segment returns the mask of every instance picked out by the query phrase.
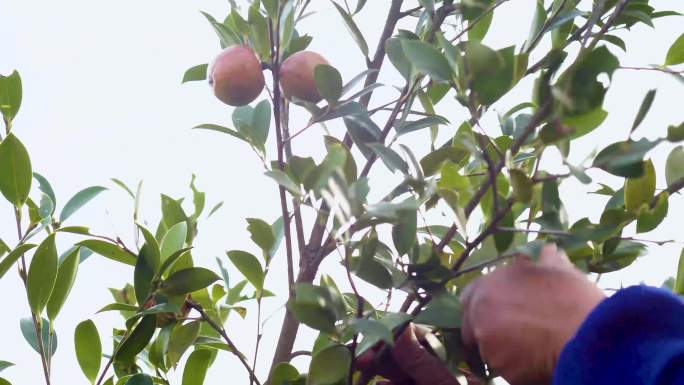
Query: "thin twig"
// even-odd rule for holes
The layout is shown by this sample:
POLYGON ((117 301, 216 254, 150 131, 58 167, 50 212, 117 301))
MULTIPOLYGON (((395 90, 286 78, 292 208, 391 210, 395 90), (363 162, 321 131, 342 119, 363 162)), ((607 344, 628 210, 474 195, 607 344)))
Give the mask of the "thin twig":
POLYGON ((249 374, 251 380, 258 385, 261 385, 257 377, 254 372, 250 367, 248 363, 240 353, 240 351, 227 334, 224 328, 211 319, 204 310, 201 305, 189 300, 186 300, 186 305, 197 311, 205 322, 217 332, 222 337, 233 353, 238 358, 249 374))

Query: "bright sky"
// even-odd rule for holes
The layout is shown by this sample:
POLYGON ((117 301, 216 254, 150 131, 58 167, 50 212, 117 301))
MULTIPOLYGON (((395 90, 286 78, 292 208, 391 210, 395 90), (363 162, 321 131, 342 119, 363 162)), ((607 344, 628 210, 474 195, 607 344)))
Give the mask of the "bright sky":
MULTIPOLYGON (((144 178, 143 218, 156 225, 159 215, 159 193, 180 197, 189 193, 187 188, 192 172, 198 175, 197 185, 207 193, 208 206, 225 200, 225 207, 201 226, 194 254, 200 264, 215 268, 214 258, 229 249, 254 250, 245 228, 245 217, 258 217, 271 221, 280 215, 275 185, 261 174, 261 164, 248 147, 228 137, 189 129, 202 122, 229 125, 229 110, 212 96, 210 88, 204 84, 179 84, 184 71, 191 66, 209 61, 219 51, 216 36, 198 11, 203 10, 223 19, 229 7, 226 0, 64 1, 0 0, 0 34, 3 38, 0 59, 0 74, 19 69, 24 83, 24 100, 13 130, 29 149, 34 169, 47 177, 55 188, 59 207, 79 189, 95 184, 112 188, 71 219, 72 224, 89 224, 95 233, 117 235, 130 241, 132 201, 108 180, 116 176, 131 185, 144 178)), ((659 89, 653 108, 635 136, 662 137, 668 124, 682 122, 682 85, 666 75, 651 71, 617 71, 605 104, 610 114, 603 127, 574 144, 577 163, 594 150, 624 138, 647 89, 659 89)), ((113 313, 94 315, 95 311, 112 301, 107 288, 119 288, 132 278, 132 270, 95 256, 82 265, 74 289, 56 324, 60 344, 53 362, 53 384, 87 383, 78 367, 73 350, 73 332, 77 323, 90 317, 97 323, 106 351, 110 350, 110 328, 123 325, 122 319, 113 313)), ((39 360, 19 332, 19 319, 28 315, 26 300, 18 276, 11 271, 0 282, 0 292, 6 293, 0 325, 0 359, 18 364, 0 374, 16 384, 42 384, 39 360)), ((642 236, 654 240, 675 239, 680 243, 651 248, 649 254, 624 271, 603 277, 602 285, 608 288, 644 282, 657 285, 673 274, 684 237, 680 229, 684 198, 672 198, 669 217, 659 230, 642 236)), ((349 79, 365 65, 330 3, 317 0, 314 8, 320 12, 302 23, 299 30, 316 36, 310 48, 321 53, 349 79)), ((682 18, 657 19, 656 30, 640 26, 622 35, 628 42, 629 54, 614 50, 626 67, 662 63, 668 47, 682 31, 682 18)), ((514 0, 500 8, 485 43, 497 49, 521 42, 527 37, 534 1, 514 0)), ((606 199, 585 193, 596 189, 568 181, 561 192, 572 204, 566 209, 572 221, 586 216, 597 220, 606 199)), ((374 48, 386 13, 387 0, 371 0, 356 20, 374 48)), ((221 353, 205 384, 242 383, 248 379, 234 357, 221 353)), ((254 310, 246 321, 231 318, 227 330, 246 353, 254 349, 254 310)), ((277 339, 282 311, 268 321, 258 371, 264 377, 277 339)), ((296 151, 320 158, 323 148, 320 128, 313 128, 310 135, 298 137, 294 145, 296 151)), ((502 112, 522 101, 529 100, 531 81, 525 81, 495 106, 502 112)), ((0 238, 15 243, 11 208, 4 203, 0 207, 0 238)), ((443 103, 439 111, 457 125, 467 116, 457 102, 443 103)), ((383 183, 396 183, 399 177, 390 175, 378 162, 373 175, 379 178, 376 194, 382 193, 383 183)), ((270 275, 266 286, 273 291, 285 292, 285 273, 270 275)), ((657 170, 663 170, 669 147, 661 146, 651 154, 657 170)), ((426 151, 424 133, 409 136, 406 140, 420 155, 426 151)), ((283 298, 266 300, 264 315, 282 310, 283 298)), ((344 283, 334 256, 322 268, 344 283)), ((390 69, 381 75, 381 83, 400 86, 396 73, 390 69)), ((684 13, 682 2, 659 0, 652 3, 684 13)), ((315 334, 305 327, 298 348, 309 348, 315 334)), ((594 170, 589 175, 618 188, 618 180, 594 170)), ((486 130, 493 134, 500 132, 493 115, 483 123, 486 130)), ((378 92, 374 102, 389 100, 393 94, 389 89, 378 92)), ((300 127, 307 117, 298 110, 291 127, 300 127)), ((542 166, 552 170, 559 164, 552 153, 542 166)), ((382 300, 381 292, 368 292, 376 304, 382 300)), ((331 130, 340 137, 343 132, 339 124, 331 124, 331 130)), ((61 238, 61 250, 76 239, 61 238)), ((272 271, 283 268, 281 255, 272 271)), ((659 174, 658 188, 664 187, 664 178, 659 174)), ((178 385, 182 373, 171 374, 178 385)), ((233 270, 234 283, 240 275, 233 270)), ((296 362, 305 367, 305 359, 296 362)))

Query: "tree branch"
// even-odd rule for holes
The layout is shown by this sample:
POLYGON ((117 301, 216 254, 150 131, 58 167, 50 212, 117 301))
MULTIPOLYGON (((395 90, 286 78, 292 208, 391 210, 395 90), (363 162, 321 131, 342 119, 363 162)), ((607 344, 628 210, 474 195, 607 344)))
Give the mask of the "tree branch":
POLYGON ((248 363, 242 355, 237 347, 229 337, 222 326, 213 321, 204 310, 201 305, 189 300, 186 300, 186 305, 192 309, 196 310, 200 315, 203 321, 204 321, 218 333, 225 341, 233 353, 237 357, 248 372, 251 380, 258 385, 261 385, 253 370, 250 367, 248 363))

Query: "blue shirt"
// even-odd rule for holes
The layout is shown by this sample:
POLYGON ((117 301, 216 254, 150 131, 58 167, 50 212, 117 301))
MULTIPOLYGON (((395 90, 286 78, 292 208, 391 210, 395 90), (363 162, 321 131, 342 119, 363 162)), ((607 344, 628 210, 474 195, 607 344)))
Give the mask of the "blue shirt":
POLYGON ((554 376, 553 385, 684 385, 684 302, 678 297, 667 291, 647 286, 634 286, 620 291, 597 306, 581 326, 574 338, 570 340, 561 353, 554 376))

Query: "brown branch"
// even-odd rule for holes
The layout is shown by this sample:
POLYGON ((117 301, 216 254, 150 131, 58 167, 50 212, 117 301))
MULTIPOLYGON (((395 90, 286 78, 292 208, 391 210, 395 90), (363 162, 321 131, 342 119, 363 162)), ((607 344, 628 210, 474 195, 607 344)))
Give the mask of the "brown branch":
POLYGON ((205 322, 219 334, 230 348, 232 353, 238 358, 249 374, 251 380, 258 385, 261 385, 256 375, 240 352, 237 347, 229 337, 223 327, 212 320, 204 310, 201 305, 189 300, 186 301, 187 306, 197 311, 205 322))

